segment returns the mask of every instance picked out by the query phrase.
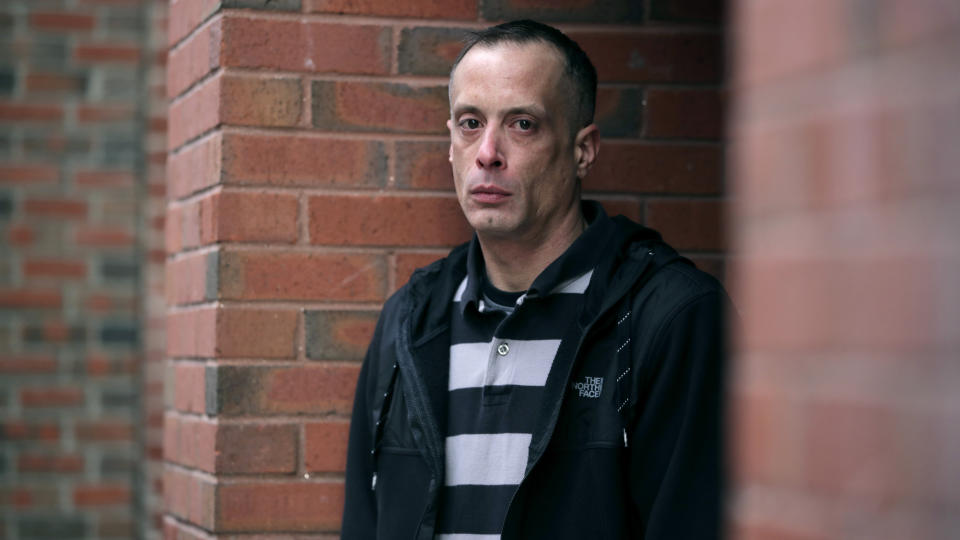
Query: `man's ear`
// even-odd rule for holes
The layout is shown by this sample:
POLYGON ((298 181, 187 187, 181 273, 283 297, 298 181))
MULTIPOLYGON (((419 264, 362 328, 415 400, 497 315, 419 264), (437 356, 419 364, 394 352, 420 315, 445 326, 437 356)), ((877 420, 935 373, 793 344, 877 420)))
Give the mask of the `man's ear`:
POLYGON ((595 124, 590 124, 579 131, 575 137, 575 156, 577 167, 577 178, 583 180, 598 156, 600 139, 599 134, 599 130, 595 124))

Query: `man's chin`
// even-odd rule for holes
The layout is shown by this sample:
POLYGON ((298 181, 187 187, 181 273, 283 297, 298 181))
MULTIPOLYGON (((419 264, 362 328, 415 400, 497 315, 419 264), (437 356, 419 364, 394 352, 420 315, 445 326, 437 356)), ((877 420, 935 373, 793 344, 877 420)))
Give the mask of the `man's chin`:
POLYGON ((481 236, 493 237, 510 236, 516 232, 516 225, 511 220, 507 219, 499 212, 486 210, 473 212, 468 217, 468 221, 472 228, 481 236))

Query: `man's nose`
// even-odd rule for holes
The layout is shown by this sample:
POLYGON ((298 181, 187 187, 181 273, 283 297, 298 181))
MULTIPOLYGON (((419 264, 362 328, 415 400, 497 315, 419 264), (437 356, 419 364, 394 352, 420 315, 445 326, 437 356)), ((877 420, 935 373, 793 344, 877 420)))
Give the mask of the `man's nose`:
POLYGON ((495 128, 489 128, 483 132, 477 154, 477 166, 482 169, 499 169, 505 167, 505 161, 501 151, 500 143, 499 139, 500 135, 495 128))

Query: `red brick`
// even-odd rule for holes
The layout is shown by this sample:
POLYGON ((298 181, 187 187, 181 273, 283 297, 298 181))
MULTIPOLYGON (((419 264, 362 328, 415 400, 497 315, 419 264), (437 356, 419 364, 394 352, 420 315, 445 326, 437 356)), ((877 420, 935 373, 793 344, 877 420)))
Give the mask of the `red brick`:
POLYGON ((462 28, 448 28, 428 26, 426 27, 404 28, 401 33, 398 49, 398 72, 404 74, 444 76, 448 75, 454 61, 464 45, 464 39, 467 35, 467 30, 462 28))
POLYGON ((7 420, 0 425, 0 432, 5 440, 38 441, 58 441, 60 436, 60 430, 58 424, 51 422, 43 422, 39 423, 7 420))
POLYGON ((341 472, 345 470, 349 426, 349 422, 327 421, 328 422, 310 423, 305 424, 305 467, 308 472, 341 472))
POLYGON ((0 182, 5 183, 53 183, 58 181, 60 176, 60 170, 58 166, 34 164, 6 164, 0 166, 0 182))
POLYGON ((939 35, 948 34, 960 25, 960 12, 955 4, 942 2, 938 0, 923 0, 919 2, 903 3, 891 2, 878 5, 876 11, 879 22, 878 26, 884 43, 889 46, 896 47, 910 45, 939 35))
POLYGON ((4 102, 0 101, 0 120, 4 121, 19 122, 54 122, 62 120, 63 116, 63 109, 61 105, 38 104, 17 102, 4 102))
MULTIPOLYGON (((216 17, 191 36, 183 43, 169 52, 169 62, 166 71, 167 75, 166 94, 168 98, 176 98, 195 83, 220 66, 221 34, 222 18, 216 17)), ((197 5, 201 2, 192 2, 197 5)))
POLYGON ((5 354, 0 361, 0 373, 12 375, 23 374, 48 374, 57 372, 57 362, 54 356, 38 355, 13 355, 5 354))
POLYGON ((84 226, 77 229, 74 236, 75 240, 79 245, 95 247, 127 247, 133 245, 134 241, 133 233, 129 229, 121 227, 99 226, 84 226))
POLYGON ((172 357, 211 357, 215 355, 216 335, 216 310, 212 308, 204 308, 173 312, 167 316, 167 354, 172 357))
POLYGON ((258 531, 300 531, 335 530, 339 527, 343 506, 343 483, 315 483, 287 481, 286 482, 222 483, 218 485, 216 502, 217 530, 225 532, 258 531))
POLYGON ((715 200, 656 200, 647 202, 646 213, 646 224, 659 231, 667 242, 677 249, 704 250, 724 250, 724 227, 722 219, 723 203, 715 200))
POLYGON ((87 215, 87 203, 83 200, 59 199, 28 199, 23 204, 23 209, 28 216, 32 216, 52 218, 85 218, 87 215))
POLYGON ((141 50, 139 45, 131 43, 125 44, 110 42, 111 43, 85 43, 76 45, 73 52, 73 58, 75 61, 89 63, 114 63, 135 64, 140 61, 141 54, 141 50))
POLYGON ((191 246, 184 243, 189 234, 193 239, 193 246, 199 245, 199 223, 198 219, 199 209, 193 205, 168 205, 164 221, 165 231, 165 252, 172 255, 191 246), (189 225, 185 230, 184 225, 189 225))
POLYGON ((7 240, 10 246, 28 246, 33 244, 36 238, 35 232, 31 227, 24 225, 12 225, 7 230, 7 240))
POLYGON ((394 282, 398 288, 405 284, 416 269, 426 266, 436 260, 444 257, 447 253, 436 252, 434 253, 398 253, 396 256, 396 268, 394 276, 394 282))
POLYGON ((297 325, 297 312, 289 310, 234 308, 223 307, 218 309, 206 308, 172 313, 168 317, 168 355, 178 357, 197 357, 292 358, 294 354, 294 337, 297 325))
POLYGON ((414 86, 402 83, 335 81, 314 81, 312 85, 312 115, 314 127, 334 130, 447 134, 445 123, 449 116, 449 110, 446 86, 414 86))
MULTIPOLYGON (((175 152, 170 154, 167 166, 167 180, 171 199, 178 199, 220 182, 221 178, 221 166, 222 132, 216 132, 210 136, 201 139, 182 148, 175 152)), ((248 151, 253 151, 257 146, 252 144, 248 151)), ((251 167, 255 161, 251 159, 251 167)), ((257 157, 267 158, 267 155, 257 157)))
POLYGON ((148 131, 152 133, 165 133, 167 129, 167 120, 166 116, 154 116, 148 119, 148 131))
POLYGON ((216 472, 228 474, 242 473, 247 474, 260 473, 288 474, 296 472, 299 440, 299 426, 292 424, 221 424, 216 429, 216 472))
POLYGON ((74 454, 66 455, 62 454, 44 455, 30 454, 28 455, 24 454, 19 457, 17 467, 21 473, 71 473, 82 472, 84 464, 83 458, 79 455, 74 454))
POLYGON ((304 7, 307 12, 321 13, 330 13, 350 15, 373 15, 393 17, 405 17, 429 19, 465 19, 472 20, 477 17, 477 0, 453 0, 442 2, 438 2, 434 0, 415 0, 403 2, 398 2, 387 0, 304 0, 304 7))
POLYGON ((353 359, 359 360, 363 358, 374 332, 378 317, 378 311, 334 310, 310 310, 305 312, 306 355, 309 359, 345 360, 353 359))
POLYGON ((594 63, 601 82, 684 82, 690 83, 720 82, 723 74, 723 48, 721 38, 717 33, 701 31, 680 31, 670 32, 646 30, 638 30, 627 33, 615 32, 596 33, 590 32, 569 32, 570 37, 579 43, 594 63))
POLYGON ((198 414, 204 414, 206 410, 206 366, 200 363, 188 362, 175 362, 172 369, 173 373, 172 379, 173 407, 179 411, 198 414))
MULTIPOLYGON (((822 318, 832 322, 834 343, 853 349, 879 352, 902 351, 907 354, 937 346, 947 349, 957 344, 957 334, 953 332, 938 332, 938 318, 943 317, 930 307, 938 304, 944 293, 938 281, 940 275, 949 275, 948 266, 917 254, 838 257, 824 260, 825 266, 829 266, 829 295, 824 299, 831 308, 822 318), (911 276, 909 280, 902 279, 907 275, 911 276)), ((853 246, 860 245, 855 239, 853 246)))
POLYGON ((168 44, 172 46, 181 40, 197 27, 211 15, 220 9, 220 0, 172 0, 169 7, 168 44))
POLYGON ((207 80, 170 105, 168 116, 169 122, 167 136, 169 150, 177 149, 186 142, 199 136, 220 124, 220 99, 222 74, 207 80))
POLYGON ((385 74, 390 70, 392 44, 392 33, 389 27, 348 24, 335 24, 307 21, 294 21, 230 15, 223 19, 223 65, 232 67, 259 68, 287 71, 335 73, 385 74))
POLYGON ((123 421, 84 421, 76 423, 75 434, 77 439, 82 442, 126 442, 134 440, 134 431, 133 427, 129 422, 123 421))
POLYGON ((39 30, 50 31, 92 30, 95 25, 95 19, 92 15, 77 13, 55 12, 34 12, 29 15, 29 20, 31 27, 39 30))
POLYGON ((108 313, 114 311, 125 311, 131 313, 136 309, 137 305, 135 298, 131 296, 121 295, 110 292, 91 292, 86 297, 83 304, 86 309, 96 313, 108 313))
POLYGON ((87 274, 87 263, 82 261, 42 258, 29 258, 24 261, 22 267, 23 275, 28 278, 41 277, 82 278, 87 274))
POLYGON ((231 125, 272 127, 291 127, 300 123, 302 103, 302 85, 299 79, 295 78, 271 76, 262 77, 226 75, 221 76, 219 103, 221 123, 231 125))
POLYGON ((349 414, 360 366, 356 362, 346 363, 320 362, 305 366, 289 367, 249 366, 218 366, 217 373, 218 400, 216 414, 230 416, 242 415, 339 414, 349 414))
POLYGON ((216 485, 210 480, 199 475, 170 467, 164 469, 163 484, 163 491, 164 507, 173 515, 188 521, 192 524, 210 530, 214 529, 214 520, 216 493, 216 485))
POLYGON ((737 39, 733 40, 734 47, 733 56, 738 59, 737 83, 751 86, 789 77, 793 74, 812 71, 838 65, 849 52, 846 5, 828 0, 816 0, 799 5, 788 1, 781 0, 746 4, 737 14, 737 21, 740 27, 737 39))
POLYGON ((78 122, 83 123, 118 122, 131 122, 134 118, 135 111, 132 105, 78 105, 76 113, 78 122))
POLYGON ((208 472, 216 472, 215 462, 217 458, 216 441, 217 424, 209 420, 195 417, 183 416, 167 413, 164 417, 164 456, 167 460, 187 467, 199 469, 208 472))
POLYGON ((26 77, 25 84, 26 90, 33 95, 36 93, 75 93, 81 96, 84 91, 86 86, 86 78, 81 76, 65 74, 53 73, 32 72, 26 77))
POLYGON ((96 189, 99 188, 131 188, 135 180, 133 172, 129 170, 91 169, 82 169, 76 171, 74 177, 74 184, 79 187, 96 189))
POLYGON ((10 289, 4 288, 0 290, 0 308, 32 309, 59 308, 62 304, 62 296, 59 290, 45 289, 10 289))
POLYGON ((22 389, 20 393, 21 403, 24 407, 57 407, 82 406, 85 400, 84 391, 79 388, 74 388, 65 387, 61 388, 28 388, 22 389))
POLYGON ((38 509, 56 507, 59 503, 59 493, 55 486, 44 486, 32 485, 30 486, 14 486, 7 488, 0 488, 0 505, 21 509, 34 507, 38 509))
MULTIPOLYGON (((209 211, 212 227, 210 239, 222 242, 255 242, 292 243, 296 241, 298 234, 297 222, 298 204, 296 195, 284 193, 234 192, 223 191, 212 195, 202 202, 209 203, 209 211)), ((202 220, 205 209, 201 207, 202 220)))
POLYGON ((599 128, 602 138, 607 139, 617 137, 639 137, 642 124, 642 102, 640 89, 636 87, 619 87, 600 86, 597 92, 594 122, 599 128))
POLYGON ((831 400, 813 403, 807 410, 811 420, 804 438, 807 478, 812 487, 836 494, 854 495, 875 500, 886 500, 892 495, 899 495, 898 490, 904 480, 898 457, 901 448, 897 440, 896 417, 890 409, 856 403, 831 400))
POLYGON ((229 309, 225 308, 218 311, 216 336, 217 342, 216 352, 218 357, 291 358, 295 356, 295 339, 298 317, 296 311, 275 309, 247 309, 241 308, 229 309))
POLYGON ((448 160, 449 150, 449 142, 417 141, 397 141, 396 146, 396 186, 413 189, 452 190, 454 185, 451 166, 448 160))
POLYGON ((207 286, 208 272, 215 276, 216 268, 208 269, 208 265, 216 263, 216 253, 200 253, 184 255, 167 261, 165 285, 167 306, 180 305, 194 303, 209 300, 207 286))
POLYGON ((85 373, 89 376, 101 376, 131 374, 135 373, 140 362, 136 358, 130 357, 113 358, 100 354, 90 354, 85 358, 84 363, 85 373))
POLYGON ((733 427, 731 435, 733 473, 737 483, 747 484, 752 483, 798 486, 805 477, 803 452, 797 443, 801 435, 803 417, 801 408, 788 399, 758 392, 744 390, 739 392, 733 408, 733 427))
POLYGON ((220 257, 219 280, 219 291, 223 299, 323 301, 339 300, 350 301, 383 301, 386 293, 386 264, 382 256, 335 253, 316 253, 261 251, 244 251, 224 251, 220 257))
POLYGON ((296 135, 261 135, 228 133, 223 136, 222 154, 223 158, 222 182, 234 184, 261 184, 281 186, 330 187, 379 187, 384 185, 387 168, 387 158, 383 143, 378 141, 346 140, 338 138, 296 135))
POLYGON ((681 89, 651 88, 646 91, 646 119, 645 136, 653 138, 681 138, 720 139, 724 134, 723 117, 724 103, 720 91, 709 89, 681 89))
POLYGON ((134 524, 130 517, 126 516, 102 516, 97 521, 95 532, 98 538, 128 538, 135 537, 140 530, 134 524))
POLYGON ((472 233, 454 197, 346 196, 311 196, 308 203, 310 241, 314 244, 349 245, 452 246, 468 240, 472 233))
POLYGON ((124 504, 129 503, 130 499, 130 488, 125 485, 89 485, 85 486, 79 486, 74 489, 73 496, 73 503, 78 506, 104 506, 124 504))

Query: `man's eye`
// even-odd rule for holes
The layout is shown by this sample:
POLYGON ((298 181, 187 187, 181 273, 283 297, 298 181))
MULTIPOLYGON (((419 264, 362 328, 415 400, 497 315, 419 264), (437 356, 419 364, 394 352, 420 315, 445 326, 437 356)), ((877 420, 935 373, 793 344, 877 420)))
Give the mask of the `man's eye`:
POLYGON ((470 118, 461 122, 462 126, 468 129, 476 129, 480 127, 480 122, 476 119, 470 118))
POLYGON ((517 127, 522 130, 525 131, 532 129, 533 125, 531 121, 527 119, 521 119, 516 122, 517 127))

